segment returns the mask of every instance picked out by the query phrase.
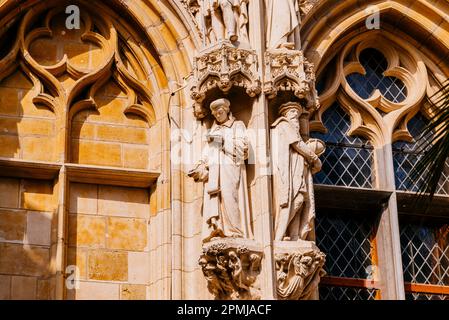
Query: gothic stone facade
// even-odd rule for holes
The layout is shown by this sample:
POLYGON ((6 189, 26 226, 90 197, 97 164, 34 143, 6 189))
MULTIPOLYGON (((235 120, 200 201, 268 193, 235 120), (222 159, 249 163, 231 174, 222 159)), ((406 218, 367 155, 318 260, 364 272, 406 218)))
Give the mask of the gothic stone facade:
POLYGON ((283 0, 150 0, 68 1, 0 0, 0 252, 0 299, 360 299, 449 298, 448 188, 445 174, 429 219, 409 206, 414 196, 406 179, 417 155, 413 146, 419 124, 433 115, 428 102, 449 75, 449 5, 448 1, 412 0, 377 1, 283 0))

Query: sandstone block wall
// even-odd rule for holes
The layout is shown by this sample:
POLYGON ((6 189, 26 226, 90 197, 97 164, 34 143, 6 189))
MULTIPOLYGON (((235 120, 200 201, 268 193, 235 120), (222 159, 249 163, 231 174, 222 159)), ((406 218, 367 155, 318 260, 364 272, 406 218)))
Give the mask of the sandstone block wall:
POLYGON ((26 179, 18 179, 0 178, 0 299, 49 299, 54 298, 54 275, 51 258, 52 245, 55 241, 55 197, 52 181, 41 181, 26 179))

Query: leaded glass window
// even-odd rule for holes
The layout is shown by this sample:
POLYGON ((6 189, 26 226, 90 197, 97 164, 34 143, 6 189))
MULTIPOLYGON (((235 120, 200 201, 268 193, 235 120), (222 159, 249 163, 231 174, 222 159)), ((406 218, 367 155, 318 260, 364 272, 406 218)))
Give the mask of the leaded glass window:
MULTIPOLYGON (((400 141, 393 144, 393 153, 395 173, 396 188, 399 190, 417 192, 424 178, 424 174, 418 180, 412 180, 410 175, 415 165, 423 155, 419 147, 418 143, 409 143, 400 141)), ((419 112, 415 117, 410 120, 408 124, 408 129, 412 136, 415 140, 419 138, 427 124, 428 120, 419 112)), ((436 191, 437 194, 449 195, 449 161, 447 161, 438 187, 436 191)))
POLYGON ((320 300, 328 301, 347 300, 375 300, 379 290, 376 289, 362 288, 342 287, 332 286, 320 286, 319 291, 320 300))
POLYGON ((375 225, 374 216, 363 214, 358 215, 330 214, 325 213, 317 215, 316 228, 317 244, 322 251, 327 254, 325 269, 329 276, 353 278, 368 279, 372 278, 373 264, 372 254, 373 252, 373 244, 375 225))
POLYGON ((445 286, 449 286, 449 224, 441 225, 433 225, 429 223, 423 224, 417 224, 403 223, 401 226, 401 242, 404 277, 404 282, 445 286))
POLYGON ((365 69, 367 75, 363 75, 358 73, 354 73, 347 76, 347 80, 352 89, 363 99, 368 99, 374 92, 377 88, 381 92, 386 99, 395 103, 399 103, 405 100, 407 95, 407 89, 403 82, 397 78, 385 76, 384 73, 388 67, 388 62, 382 53, 375 49, 369 48, 362 51, 359 58, 360 62, 365 69))
POLYGON ((373 150, 369 143, 365 140, 361 138, 348 136, 347 133, 350 127, 350 116, 336 103, 327 110, 323 115, 323 122, 328 131, 326 134, 316 133, 312 133, 313 137, 325 141, 326 145, 326 153, 321 157, 323 164, 322 170, 314 177, 315 183, 320 184, 345 186, 363 188, 372 188, 372 177, 373 150))
POLYGON ((406 293, 406 300, 448 300, 449 302, 449 295, 432 294, 418 293, 406 293))
POLYGON ((365 287, 366 280, 370 280, 374 281, 375 263, 375 244, 376 216, 371 214, 361 213, 356 214, 336 213, 335 210, 319 210, 316 221, 316 231, 317 245, 322 251, 326 253, 326 263, 324 268, 327 273, 326 279, 323 279, 320 286, 320 300, 372 300, 376 298, 379 292, 377 288, 371 287, 365 287), (350 283, 344 279, 351 279, 350 283))

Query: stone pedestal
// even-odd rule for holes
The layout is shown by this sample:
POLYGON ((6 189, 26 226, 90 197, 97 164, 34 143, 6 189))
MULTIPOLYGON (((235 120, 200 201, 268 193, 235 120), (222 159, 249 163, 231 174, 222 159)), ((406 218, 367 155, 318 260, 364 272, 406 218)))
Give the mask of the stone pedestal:
POLYGON ((280 300, 311 300, 315 299, 321 277, 326 274, 323 268, 325 261, 325 254, 321 252, 314 242, 308 241, 289 241, 278 242, 274 241, 274 247, 276 268, 277 298, 280 300))
POLYGON ((262 246, 251 240, 227 238, 214 240, 203 245, 203 253, 199 260, 209 290, 216 299, 221 300, 256 300, 260 299, 260 286, 258 280, 258 276, 261 270, 261 262, 263 255, 263 250, 262 246))

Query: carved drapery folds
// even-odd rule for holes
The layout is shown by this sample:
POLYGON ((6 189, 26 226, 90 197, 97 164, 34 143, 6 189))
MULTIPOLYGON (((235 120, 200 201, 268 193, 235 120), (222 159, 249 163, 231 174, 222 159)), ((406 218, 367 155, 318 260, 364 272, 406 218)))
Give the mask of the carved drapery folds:
POLYGON ((310 248, 303 251, 277 254, 275 258, 277 275, 277 295, 279 300, 313 300, 316 296, 317 291, 320 280, 326 273, 323 269, 325 261, 325 255, 316 248, 310 248))
POLYGON ((264 92, 269 99, 273 99, 284 93, 291 93, 302 102, 304 107, 309 111, 313 111, 319 108, 318 94, 315 88, 315 76, 313 64, 308 62, 304 56, 302 51, 285 49, 279 49, 275 50, 270 50, 265 53, 265 71, 264 92))
POLYGON ((194 63, 194 79, 195 83, 191 90, 191 97, 195 102, 194 108, 195 116, 199 119, 204 118, 208 113, 207 109, 202 103, 218 89, 223 94, 228 94, 232 88, 242 88, 248 96, 254 97, 261 93, 261 84, 257 72, 257 57, 255 52, 251 50, 236 48, 227 42, 223 42, 218 47, 214 47, 204 52, 195 58, 194 63))
POLYGON ((199 264, 206 279, 208 288, 211 294, 218 300, 257 300, 261 298, 260 293, 260 287, 257 280, 261 270, 262 248, 255 246, 253 242, 249 241, 230 239, 222 239, 217 241, 209 242, 203 246, 203 253, 199 260, 199 264))
POLYGON ((249 0, 181 0, 181 2, 193 18, 198 31, 203 41, 203 46, 212 45, 227 40, 238 44, 243 43, 247 44, 249 42, 248 33, 248 24, 249 20, 248 13, 248 6, 249 0))

